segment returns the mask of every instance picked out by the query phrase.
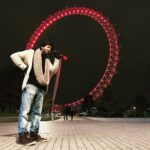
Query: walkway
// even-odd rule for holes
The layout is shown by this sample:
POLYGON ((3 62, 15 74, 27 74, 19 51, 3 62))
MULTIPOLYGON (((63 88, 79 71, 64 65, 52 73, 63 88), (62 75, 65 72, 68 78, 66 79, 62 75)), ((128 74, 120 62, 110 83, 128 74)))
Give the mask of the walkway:
POLYGON ((17 137, 17 123, 0 123, 0 150, 150 150, 150 122, 146 121, 140 121, 140 119, 136 121, 132 121, 128 122, 127 120, 118 120, 116 121, 112 119, 99 119, 91 120, 86 118, 77 118, 73 121, 69 120, 64 122, 62 118, 56 121, 46 121, 41 123, 41 127, 40 134, 44 137, 48 138, 48 142, 38 143, 32 146, 24 146, 16 143, 17 137))

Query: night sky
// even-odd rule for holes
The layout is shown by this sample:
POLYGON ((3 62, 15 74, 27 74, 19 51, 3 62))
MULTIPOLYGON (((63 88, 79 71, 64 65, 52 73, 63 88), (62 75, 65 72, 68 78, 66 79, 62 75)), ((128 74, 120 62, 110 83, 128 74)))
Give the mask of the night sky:
MULTIPOLYGON (((114 86, 118 93, 118 99, 124 103, 128 103, 134 99, 138 95, 142 95, 146 97, 146 99, 150 101, 150 60, 149 61, 150 53, 150 10, 149 8, 150 4, 149 0, 93 0, 43 0, 16 0, 10 1, 6 0, 2 0, 0 6, 1 25, 0 32, 1 44, 0 67, 1 71, 5 67, 12 67, 14 66, 9 57, 9 55, 15 52, 20 51, 25 49, 25 46, 33 32, 40 24, 44 20, 50 15, 51 15, 57 11, 72 6, 84 6, 92 8, 101 12, 108 18, 112 24, 116 24, 116 31, 119 36, 119 44, 122 46, 120 50, 120 59, 116 74, 111 83, 114 86)), ((88 17, 79 15, 80 16, 72 16, 64 18, 58 21, 46 30, 39 40, 37 44, 44 40, 51 41, 54 45, 56 50, 58 50, 65 54, 69 57, 68 61, 62 63, 62 68, 60 82, 56 99, 56 103, 66 103, 80 98, 87 94, 99 81, 105 70, 109 52, 108 42, 104 31, 98 23, 88 17)), ((53 89, 53 81, 50 88, 53 89)))

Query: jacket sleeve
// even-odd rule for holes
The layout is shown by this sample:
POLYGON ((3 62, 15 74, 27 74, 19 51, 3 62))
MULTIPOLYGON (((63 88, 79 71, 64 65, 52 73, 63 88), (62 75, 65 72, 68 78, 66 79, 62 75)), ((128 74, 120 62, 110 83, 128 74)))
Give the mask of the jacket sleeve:
POLYGON ((59 66, 59 64, 60 60, 55 58, 54 61, 54 63, 52 65, 50 62, 50 71, 52 74, 56 74, 58 70, 59 66))
POLYGON ((14 53, 10 55, 10 57, 14 64, 19 67, 19 68, 23 70, 26 69, 27 65, 28 64, 25 64, 24 60, 28 52, 28 50, 24 50, 24 51, 14 53))

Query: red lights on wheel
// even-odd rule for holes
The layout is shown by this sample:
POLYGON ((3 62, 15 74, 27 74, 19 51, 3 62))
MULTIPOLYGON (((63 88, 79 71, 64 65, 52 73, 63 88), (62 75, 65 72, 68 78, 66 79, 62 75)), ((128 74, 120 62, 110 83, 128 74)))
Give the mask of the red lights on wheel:
MULTIPOLYGON (((104 89, 108 86, 116 71, 116 68, 118 63, 119 51, 118 40, 117 35, 114 28, 107 18, 100 12, 97 11, 89 8, 83 7, 71 7, 63 10, 59 11, 54 14, 50 16, 44 21, 40 24, 40 25, 35 31, 29 40, 26 46, 26 50, 27 49, 33 48, 35 44, 45 30, 53 24, 58 20, 65 17, 72 15, 80 15, 87 16, 93 19, 99 23, 101 25, 105 32, 108 39, 109 45, 109 57, 108 61, 107 66, 103 75, 99 82, 89 93, 93 98, 95 100, 100 96, 102 95, 104 89)), ((54 106, 56 110, 59 109, 63 108, 65 106, 73 106, 81 104, 84 100, 82 97, 80 100, 78 100, 75 102, 63 105, 56 105, 54 106)))

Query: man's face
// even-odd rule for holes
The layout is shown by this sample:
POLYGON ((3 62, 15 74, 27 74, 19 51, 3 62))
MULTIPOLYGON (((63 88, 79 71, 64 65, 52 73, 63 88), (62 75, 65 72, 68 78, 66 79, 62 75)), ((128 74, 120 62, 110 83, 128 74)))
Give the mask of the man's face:
POLYGON ((52 48, 50 45, 45 45, 47 46, 41 47, 42 51, 46 54, 50 53, 52 48))

